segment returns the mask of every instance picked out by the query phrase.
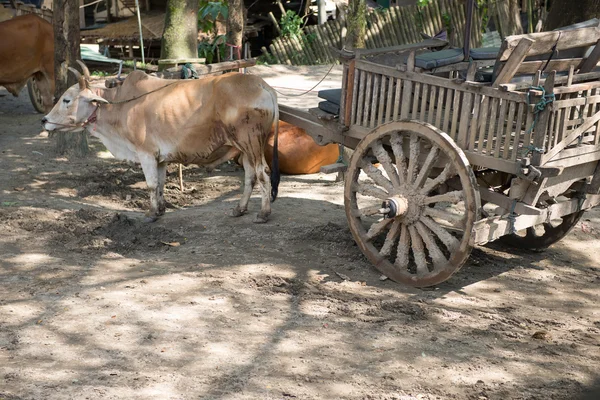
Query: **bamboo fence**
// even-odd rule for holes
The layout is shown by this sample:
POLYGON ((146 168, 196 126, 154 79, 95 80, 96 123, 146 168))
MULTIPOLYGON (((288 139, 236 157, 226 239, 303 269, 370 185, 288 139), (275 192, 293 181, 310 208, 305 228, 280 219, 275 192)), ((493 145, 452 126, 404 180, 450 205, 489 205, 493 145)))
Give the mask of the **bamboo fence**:
MULTIPOLYGON (((365 39, 365 48, 372 49, 419 42, 423 40, 420 33, 434 36, 444 28, 444 17, 449 18, 451 30, 449 37, 451 45, 463 46, 466 15, 466 0, 431 0, 428 5, 420 7, 415 5, 392 7, 388 9, 374 9, 367 16, 367 27, 365 39)), ((307 26, 299 36, 293 37, 278 37, 273 41, 268 50, 264 46, 261 51, 269 59, 274 59, 276 63, 292 65, 314 65, 338 62, 335 49, 341 49, 343 38, 343 26, 339 19, 327 21, 324 25, 307 26)), ((482 19, 479 11, 476 7, 473 18, 471 40, 471 46, 475 47, 481 45, 482 19)))

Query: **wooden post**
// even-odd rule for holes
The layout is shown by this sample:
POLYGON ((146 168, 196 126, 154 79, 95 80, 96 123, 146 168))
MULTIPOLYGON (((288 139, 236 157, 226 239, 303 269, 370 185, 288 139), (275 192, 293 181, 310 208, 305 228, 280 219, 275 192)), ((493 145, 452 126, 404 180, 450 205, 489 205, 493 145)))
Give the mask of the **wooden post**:
MULTIPOLYGON (((55 97, 59 99, 62 95, 75 81, 68 71, 69 66, 78 68, 76 61, 80 58, 79 0, 54 0, 54 10, 60 10, 63 12, 56 12, 53 17, 54 47, 55 62, 54 67, 56 87, 55 88, 55 97)), ((87 135, 79 132, 75 133, 57 132, 56 150, 60 155, 72 151, 78 156, 87 156, 88 150, 87 135)))

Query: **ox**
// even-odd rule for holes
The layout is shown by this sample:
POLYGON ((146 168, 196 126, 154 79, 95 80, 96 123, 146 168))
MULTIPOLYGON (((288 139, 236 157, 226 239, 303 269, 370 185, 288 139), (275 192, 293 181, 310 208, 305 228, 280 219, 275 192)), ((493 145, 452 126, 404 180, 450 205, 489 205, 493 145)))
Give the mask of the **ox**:
POLYGON ((4 86, 12 95, 17 96, 30 78, 34 77, 40 91, 43 105, 46 112, 52 108, 54 88, 54 57, 53 28, 51 24, 38 16, 31 14, 16 17, 0 23, 0 86, 4 86))
MULTIPOLYGON (((339 157, 339 146, 336 144, 330 144, 322 146, 318 145, 303 129, 280 120, 279 126, 278 141, 279 167, 281 173, 288 174, 311 174, 320 172, 320 167, 335 163, 339 157)), ((271 165, 271 156, 274 143, 274 129, 269 137, 265 154, 268 164, 271 165)))
POLYGON ((258 76, 231 73, 199 80, 169 80, 152 77, 140 71, 133 71, 120 86, 111 89, 91 87, 89 83, 89 71, 82 61, 78 61, 84 71, 84 77, 76 69, 69 69, 78 76, 78 83, 69 88, 42 122, 46 130, 78 132, 85 129, 98 138, 115 157, 140 163, 150 192, 150 207, 146 221, 154 221, 166 211, 163 193, 167 163, 195 164, 212 168, 230 159, 240 151, 245 172, 245 183, 240 202, 233 210, 232 215, 239 216, 245 213, 254 186, 257 180, 262 194, 262 207, 254 222, 261 223, 266 222, 271 211, 270 201, 275 201, 279 182, 279 173, 277 155, 277 130, 275 134, 274 160, 270 175, 264 152, 271 126, 278 126, 279 111, 275 91, 258 76))

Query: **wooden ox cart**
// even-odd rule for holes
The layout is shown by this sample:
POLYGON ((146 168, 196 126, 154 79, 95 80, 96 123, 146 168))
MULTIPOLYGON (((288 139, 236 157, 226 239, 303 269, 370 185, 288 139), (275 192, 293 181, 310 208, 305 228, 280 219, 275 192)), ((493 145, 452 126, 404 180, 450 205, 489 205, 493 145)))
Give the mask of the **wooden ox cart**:
POLYGON ((507 37, 491 56, 481 54, 492 49, 472 49, 467 57, 453 49, 444 49, 445 42, 429 40, 420 44, 368 51, 359 50, 343 59, 344 71, 338 114, 331 114, 315 108, 307 112, 280 105, 281 119, 305 129, 319 144, 340 143, 355 150, 347 168, 344 199, 349 227, 360 249, 379 271, 393 280, 417 287, 429 286, 445 281, 465 263, 473 247, 499 239, 508 244, 525 249, 543 249, 563 238, 587 210, 600 204, 600 72, 595 70, 600 57, 600 38, 600 27, 591 27, 507 37))

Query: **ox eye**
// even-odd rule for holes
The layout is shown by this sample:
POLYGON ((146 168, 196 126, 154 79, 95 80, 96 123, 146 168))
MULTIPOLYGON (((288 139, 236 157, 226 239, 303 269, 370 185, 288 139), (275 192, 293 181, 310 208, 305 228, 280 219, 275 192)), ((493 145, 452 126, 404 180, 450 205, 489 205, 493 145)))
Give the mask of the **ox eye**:
POLYGON ((70 103, 70 100, 68 99, 63 99, 63 103, 68 104, 70 103))

